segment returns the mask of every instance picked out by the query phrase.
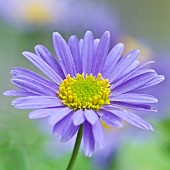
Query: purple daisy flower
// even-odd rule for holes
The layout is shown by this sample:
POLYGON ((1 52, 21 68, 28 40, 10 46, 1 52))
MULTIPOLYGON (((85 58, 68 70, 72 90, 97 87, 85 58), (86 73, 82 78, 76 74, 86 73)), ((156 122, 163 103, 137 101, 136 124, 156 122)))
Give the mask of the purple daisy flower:
POLYGON ((27 69, 16 67, 11 70, 13 77, 11 82, 20 89, 6 91, 4 94, 8 96, 19 96, 19 98, 13 100, 12 105, 19 109, 36 109, 29 113, 29 118, 35 119, 48 117, 49 122, 53 127, 53 133, 59 137, 64 142, 70 140, 77 132, 81 124, 83 124, 83 139, 85 155, 91 157, 95 149, 99 149, 103 147, 105 143, 105 136, 101 120, 107 124, 118 128, 123 126, 122 119, 137 127, 146 130, 154 130, 150 124, 131 112, 131 110, 157 111, 150 104, 158 101, 155 97, 147 94, 141 94, 142 89, 150 87, 159 83, 164 80, 164 76, 157 74, 155 70, 144 67, 154 62, 150 61, 142 65, 136 60, 140 50, 134 50, 122 58, 124 45, 120 43, 115 46, 109 51, 110 43, 110 34, 107 30, 99 39, 94 39, 92 32, 88 31, 84 34, 84 38, 79 41, 75 35, 71 36, 67 43, 58 32, 53 33, 53 43, 57 58, 52 55, 48 49, 41 45, 35 47, 35 54, 30 52, 24 52, 23 55, 46 75, 49 79, 43 77, 27 69))

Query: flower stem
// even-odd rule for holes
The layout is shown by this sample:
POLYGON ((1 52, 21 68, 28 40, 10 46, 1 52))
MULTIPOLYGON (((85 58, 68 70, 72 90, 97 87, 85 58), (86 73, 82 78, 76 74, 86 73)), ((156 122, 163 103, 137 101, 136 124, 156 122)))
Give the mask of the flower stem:
POLYGON ((83 125, 80 125, 80 126, 77 136, 73 151, 72 155, 66 170, 71 170, 73 168, 76 158, 78 154, 81 142, 83 129, 83 125))

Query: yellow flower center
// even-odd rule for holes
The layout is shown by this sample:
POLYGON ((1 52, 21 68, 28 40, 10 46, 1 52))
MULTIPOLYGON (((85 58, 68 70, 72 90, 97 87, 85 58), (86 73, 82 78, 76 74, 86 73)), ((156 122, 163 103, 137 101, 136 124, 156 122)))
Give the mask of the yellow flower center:
POLYGON ((110 104, 109 96, 110 92, 110 85, 108 81, 108 79, 103 79, 101 74, 99 73, 97 77, 94 77, 92 74, 84 76, 84 72, 83 74, 77 74, 76 77, 73 78, 68 74, 65 80, 60 84, 59 91, 57 91, 58 96, 61 98, 63 103, 70 108, 73 108, 74 110, 83 109, 89 109, 98 110, 102 105, 106 104, 110 104))
POLYGON ((33 3, 29 4, 28 5, 24 12, 26 14, 24 15, 26 20, 31 23, 46 23, 50 21, 51 21, 50 10, 49 12, 48 8, 44 7, 46 6, 40 3, 38 4, 34 3, 32 4, 33 3))

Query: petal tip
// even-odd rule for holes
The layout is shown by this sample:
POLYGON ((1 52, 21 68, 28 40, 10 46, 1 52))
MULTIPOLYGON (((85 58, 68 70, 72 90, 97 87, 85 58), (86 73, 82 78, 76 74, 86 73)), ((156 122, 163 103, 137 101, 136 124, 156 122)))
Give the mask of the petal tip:
POLYGON ((110 36, 110 31, 105 31, 104 34, 105 35, 109 38, 110 36))
POLYGON ((13 107, 16 103, 14 99, 11 103, 12 106, 13 104, 13 107))
POLYGON ((147 128, 145 128, 145 130, 150 131, 154 131, 154 129, 152 125, 148 123, 147 128))
POLYGON ((79 122, 78 123, 75 119, 74 120, 72 116, 72 121, 73 125, 77 126, 80 125, 79 122))
POLYGON ((28 115, 29 120, 30 119, 35 119, 35 118, 30 112, 28 115))
POLYGON ((117 122, 117 128, 123 128, 124 126, 122 122, 117 122))
POLYGON ((92 34, 92 31, 89 30, 84 33, 86 34, 92 34))
POLYGON ((154 131, 154 129, 151 125, 149 128, 150 131, 154 131))
POLYGON ((85 152, 85 156, 90 158, 91 156, 92 158, 93 153, 94 152, 85 152))
POLYGON ((85 37, 93 39, 93 35, 92 31, 86 31, 84 35, 84 40, 85 38, 85 37))
POLYGON ((151 111, 156 112, 157 112, 157 109, 156 108, 152 108, 151 111))
POLYGON ((61 36, 59 32, 53 32, 53 36, 61 36))
POLYGON ((61 39, 62 38, 61 34, 57 32, 53 32, 52 36, 53 40, 56 39, 60 38, 61 39))
POLYGON ((38 44, 34 47, 35 51, 38 51, 42 48, 44 47, 40 44, 38 44))
POLYGON ((141 52, 139 51, 141 50, 137 49, 133 51, 135 55, 137 55, 141 52))
POLYGON ((123 43, 119 43, 117 44, 113 47, 117 49, 115 50, 121 51, 121 54, 123 52, 124 48, 124 44, 123 43))
POLYGON ((32 53, 28 51, 24 51, 23 53, 22 51, 22 55, 24 55, 27 59, 27 57, 31 57, 32 54, 34 55, 36 55, 32 53))
POLYGON ((155 97, 154 102, 157 103, 158 101, 157 97, 156 99, 155 97))
POLYGON ((4 97, 5 96, 8 96, 9 95, 8 91, 7 91, 3 92, 4 97))
POLYGON ((124 48, 124 43, 119 43, 115 46, 118 46, 120 48, 124 48))
POLYGON ((69 39, 70 40, 68 41, 77 39, 77 36, 75 35, 71 35, 69 39))
POLYGON ((160 75, 161 79, 161 81, 164 81, 165 80, 165 76, 164 75, 160 75))
POLYGON ((139 55, 140 51, 141 50, 136 49, 131 51, 127 54, 127 58, 132 57, 132 56, 137 57, 139 55))
POLYGON ((14 76, 15 76, 15 68, 18 68, 16 67, 15 67, 11 69, 10 74, 14 76))
POLYGON ((24 56, 28 54, 30 52, 27 51, 25 51, 21 53, 24 55, 24 56))

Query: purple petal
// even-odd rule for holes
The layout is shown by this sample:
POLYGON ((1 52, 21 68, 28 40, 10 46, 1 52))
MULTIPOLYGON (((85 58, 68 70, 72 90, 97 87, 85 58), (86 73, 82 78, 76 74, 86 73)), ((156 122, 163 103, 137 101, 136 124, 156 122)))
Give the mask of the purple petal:
POLYGON ((26 91, 30 92, 34 94, 40 95, 55 96, 57 95, 56 92, 57 89, 53 88, 53 85, 52 87, 47 83, 45 84, 35 79, 30 78, 26 77, 15 77, 11 79, 11 82, 18 87, 26 91))
POLYGON ((121 119, 115 115, 111 114, 113 113, 108 112, 105 110, 100 110, 97 112, 98 114, 104 122, 110 126, 113 126, 117 128, 123 127, 123 124, 121 119))
POLYGON ((147 88, 155 85, 158 84, 164 80, 166 78, 162 75, 158 75, 158 76, 149 82, 145 84, 145 85, 138 88, 138 90, 141 89, 147 88))
POLYGON ((49 123, 51 124, 55 124, 61 120, 66 116, 73 111, 73 110, 67 107, 63 107, 65 108, 62 107, 60 108, 58 108, 58 113, 51 115, 49 119, 49 123))
POLYGON ((128 72, 130 73, 126 75, 121 78, 119 79, 121 80, 119 80, 113 84, 112 85, 111 90, 123 83, 131 78, 133 78, 135 74, 136 76, 139 75, 149 72, 147 73, 152 72, 156 72, 151 69, 142 69, 143 67, 149 64, 153 63, 153 61, 149 61, 151 62, 148 62, 138 67, 130 72, 128 72))
POLYGON ((83 123, 84 123, 85 119, 84 115, 84 111, 80 109, 81 110, 76 110, 78 111, 74 112, 72 119, 74 125, 77 126, 83 123))
POLYGON ((62 105, 61 100, 56 97, 44 96, 30 96, 26 97, 22 97, 15 99, 12 101, 12 106, 13 104, 16 108, 23 109, 38 109, 50 107, 63 106, 63 103, 62 105))
POLYGON ((72 54, 75 65, 76 73, 80 73, 81 75, 82 71, 82 63, 80 54, 79 43, 77 37, 74 35, 70 37, 68 44, 70 48, 70 50, 72 54))
POLYGON ((155 70, 151 69, 140 69, 142 70, 137 70, 134 74, 130 74, 128 78, 127 77, 126 81, 137 76, 147 73, 156 73, 155 70))
POLYGON ((42 45, 37 45, 35 48, 36 54, 44 60, 57 74, 63 79, 65 78, 65 77, 62 70, 60 66, 52 54, 47 48, 42 45))
POLYGON ((53 81, 58 85, 59 85, 62 80, 59 76, 46 62, 41 58, 34 54, 30 52, 23 52, 23 55, 38 68, 53 81))
POLYGON ((150 61, 148 62, 147 62, 139 66, 130 73, 129 75, 132 76, 135 74, 135 76, 142 74, 145 72, 156 72, 154 70, 150 69, 142 69, 145 67, 150 64, 156 63, 154 61, 150 61), (138 71, 139 71, 139 72, 138 73, 138 71))
POLYGON ((90 74, 92 70, 93 63, 94 47, 94 38, 92 32, 88 31, 87 31, 84 36, 82 47, 81 51, 82 50, 81 56, 82 60, 82 70, 86 75, 86 73, 90 74))
MULTIPOLYGON (((82 51, 83 39, 81 39, 79 40, 79 44, 80 56, 82 53, 82 51)), ((81 63, 81 65, 82 65, 82 64, 81 63)))
POLYGON ((36 95, 34 94, 33 93, 22 90, 7 90, 9 91, 5 91, 3 94, 3 95, 10 96, 18 96, 22 97, 27 96, 32 96, 36 95))
POLYGON ((79 128, 79 126, 77 126, 73 125, 73 123, 71 119, 67 122, 67 123, 64 129, 63 130, 61 141, 64 142, 66 142, 72 138, 75 134, 79 128))
POLYGON ((49 108, 47 109, 41 109, 35 110, 31 112, 30 112, 28 117, 31 119, 37 119, 47 117, 51 115, 59 113, 58 112, 58 108, 49 108))
POLYGON ((129 80, 125 82, 119 86, 118 86, 113 90, 113 94, 111 95, 116 96, 117 96, 117 95, 131 91, 136 89, 142 86, 156 77, 156 73, 146 73, 141 75, 140 75, 129 80))
POLYGON ((146 94, 129 93, 124 93, 126 94, 122 94, 118 96, 110 96, 112 102, 113 101, 117 101, 131 103, 136 104, 134 103, 138 104, 141 104, 154 103, 158 102, 157 98, 154 97, 154 96, 146 94))
POLYGON ((139 50, 135 50, 133 51, 126 56, 121 59, 117 64, 114 69, 112 73, 109 73, 111 74, 106 77, 108 78, 110 83, 111 83, 116 80, 119 76, 121 76, 122 73, 134 62, 138 55, 140 51, 139 50))
POLYGON ((124 71, 119 78, 119 80, 122 76, 123 77, 132 71, 138 66, 140 62, 136 60, 125 70, 124 71))
POLYGON ((102 36, 100 40, 99 45, 98 44, 96 55, 94 57, 93 69, 92 70, 93 75, 97 75, 97 74, 102 72, 105 62, 106 58, 107 57, 110 45, 110 32, 108 31, 106 31, 102 36))
POLYGON ((120 43, 118 44, 112 48, 112 49, 108 55, 106 60, 105 63, 103 70, 103 75, 105 78, 112 73, 115 67, 115 66, 119 60, 121 56, 124 49, 124 44, 120 43))
POLYGON ((52 88, 57 89, 58 86, 50 81, 39 75, 31 71, 32 70, 26 70, 28 69, 18 67, 14 67, 11 71, 11 74, 13 74, 15 78, 16 77, 26 77, 34 79, 40 82, 41 82, 47 86, 50 86, 52 88))
POLYGON ((94 42, 94 57, 96 54, 97 50, 100 40, 101 39, 95 39, 94 42))
POLYGON ((84 115, 86 119, 89 123, 93 125, 94 124, 96 123, 99 118, 95 112, 96 111, 91 110, 87 110, 87 108, 84 112, 84 115))
POLYGON ((53 130, 54 135, 60 138, 61 139, 63 135, 63 131, 65 127, 66 127, 68 123, 71 119, 72 115, 72 113, 69 114, 62 119, 54 125, 53 130))
POLYGON ((58 61, 63 71, 65 76, 68 76, 66 75, 70 74, 72 78, 74 76, 76 72, 74 63, 72 55, 67 43, 66 42, 59 33, 55 32, 54 34, 53 32, 53 43, 56 54, 58 58, 58 61))
POLYGON ((115 101, 110 103, 113 103, 111 104, 118 107, 119 105, 119 109, 121 107, 130 109, 134 110, 145 111, 152 111, 157 112, 157 109, 153 107, 149 106, 151 105, 143 104, 135 104, 123 102, 117 102, 115 101))
POLYGON ((84 148, 85 154, 86 156, 91 157, 93 154, 95 148, 94 139, 94 138, 91 125, 86 121, 84 124, 83 133, 83 138, 84 148))
POLYGON ((147 122, 138 116, 126 110, 113 110, 116 108, 112 108, 112 107, 111 105, 109 109, 107 108, 106 110, 110 112, 124 120, 133 125, 139 128, 146 130, 152 130, 153 132, 153 127, 147 122))
POLYGON ((139 69, 140 69, 150 64, 154 64, 156 62, 154 61, 149 61, 145 63, 140 66, 139 69))
POLYGON ((102 125, 100 121, 100 119, 98 119, 98 121, 93 125, 92 126, 92 130, 94 138, 96 148, 100 149, 104 147, 105 143, 105 139, 104 130, 102 125))

